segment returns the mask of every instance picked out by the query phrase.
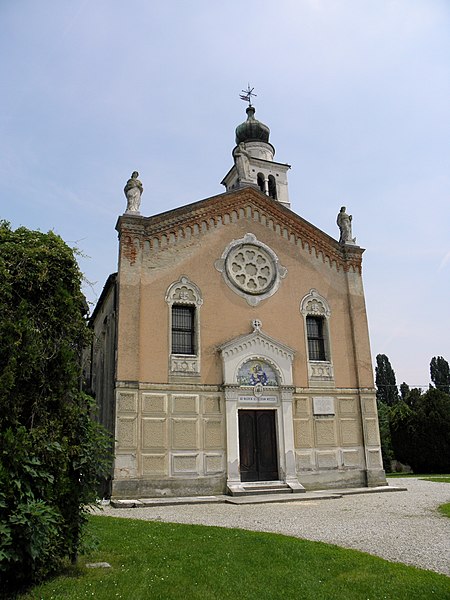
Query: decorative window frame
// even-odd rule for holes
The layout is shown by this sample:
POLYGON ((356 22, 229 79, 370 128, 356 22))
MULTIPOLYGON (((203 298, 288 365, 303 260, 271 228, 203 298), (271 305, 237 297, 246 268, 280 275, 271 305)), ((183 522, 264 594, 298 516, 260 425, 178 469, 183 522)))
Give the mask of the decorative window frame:
POLYGON ((179 279, 171 284, 168 288, 165 296, 165 300, 168 305, 168 330, 169 352, 169 377, 196 377, 200 377, 201 351, 200 326, 200 308, 203 303, 202 293, 199 287, 183 274, 179 279), (194 323, 195 347, 195 354, 176 354, 172 353, 172 309, 173 305, 178 305, 191 306, 195 308, 194 323))
POLYGON ((227 286, 234 292, 246 300, 249 305, 256 306, 262 301, 274 295, 280 286, 281 280, 287 275, 287 269, 279 263, 279 259, 273 250, 269 246, 258 240, 254 234, 248 233, 242 238, 231 242, 227 246, 219 259, 215 261, 215 268, 220 272, 227 286), (232 279, 229 273, 230 266, 229 263, 235 252, 240 248, 251 250, 252 247, 258 250, 270 260, 270 267, 272 271, 269 284, 260 292, 249 293, 232 279))
POLYGON ((329 322, 331 315, 331 309, 326 299, 318 293, 316 289, 311 289, 309 293, 304 296, 300 303, 300 311, 304 319, 304 329, 306 353, 308 366, 308 378, 310 387, 334 387, 334 372, 332 358, 329 322), (323 331, 326 360, 322 361, 310 360, 306 321, 308 316, 319 317, 323 318, 323 331))

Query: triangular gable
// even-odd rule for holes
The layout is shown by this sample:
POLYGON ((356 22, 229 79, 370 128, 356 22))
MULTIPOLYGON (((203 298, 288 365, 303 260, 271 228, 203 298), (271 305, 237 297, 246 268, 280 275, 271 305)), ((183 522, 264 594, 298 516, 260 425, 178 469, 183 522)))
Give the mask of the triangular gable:
POLYGON ((246 362, 251 359, 257 359, 268 362, 275 370, 278 374, 281 385, 292 385, 292 364, 295 352, 292 348, 282 343, 261 331, 261 322, 256 320, 253 323, 254 329, 252 333, 237 337, 223 344, 219 348, 223 362, 224 385, 236 385, 239 368, 246 362))
POLYGON ((270 198, 251 185, 239 190, 228 192, 149 217, 144 217, 125 214, 119 217, 116 227, 120 235, 127 234, 133 236, 137 240, 147 240, 151 247, 160 247, 173 244, 179 240, 199 236, 206 232, 243 219, 250 219, 271 230, 290 243, 295 245, 326 263, 338 269, 348 270, 352 268, 360 272, 363 249, 357 246, 344 247, 330 236, 275 200, 270 198))

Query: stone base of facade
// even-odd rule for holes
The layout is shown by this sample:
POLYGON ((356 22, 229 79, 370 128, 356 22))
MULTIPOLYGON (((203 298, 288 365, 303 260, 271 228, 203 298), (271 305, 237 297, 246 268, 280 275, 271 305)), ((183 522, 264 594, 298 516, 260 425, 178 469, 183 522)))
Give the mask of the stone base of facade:
POLYGON ((318 471, 307 473, 300 473, 298 479, 307 491, 327 489, 335 489, 359 487, 371 487, 387 485, 384 471, 377 471, 377 477, 371 477, 370 484, 367 473, 374 473, 371 471, 354 469, 346 471, 340 470, 318 471))
POLYGON ((388 485, 386 478, 385 471, 382 469, 368 469, 367 472, 367 487, 371 487, 386 486, 388 485))
MULTIPOLYGON (((225 476, 207 478, 201 478, 153 479, 128 479, 112 481, 112 499, 180 497, 218 495, 227 494, 227 481, 225 476)), ((298 476, 299 486, 303 486, 302 491, 325 490, 346 488, 386 486, 387 483, 384 470, 354 470, 339 470, 302 473, 298 476)))
POLYGON ((153 479, 136 479, 112 480, 112 499, 135 498, 147 498, 203 496, 211 495, 226 494, 226 476, 218 476, 220 477, 200 478, 188 478, 166 479, 157 480, 153 479))

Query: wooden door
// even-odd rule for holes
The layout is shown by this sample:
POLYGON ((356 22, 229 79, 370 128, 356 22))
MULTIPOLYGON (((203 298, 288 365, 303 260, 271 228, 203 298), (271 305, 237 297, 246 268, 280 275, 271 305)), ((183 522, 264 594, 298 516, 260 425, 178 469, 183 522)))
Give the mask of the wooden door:
POLYGON ((270 481, 278 479, 277 442, 276 438, 275 415, 276 411, 272 410, 239 410, 239 429, 240 463, 241 481, 270 481))

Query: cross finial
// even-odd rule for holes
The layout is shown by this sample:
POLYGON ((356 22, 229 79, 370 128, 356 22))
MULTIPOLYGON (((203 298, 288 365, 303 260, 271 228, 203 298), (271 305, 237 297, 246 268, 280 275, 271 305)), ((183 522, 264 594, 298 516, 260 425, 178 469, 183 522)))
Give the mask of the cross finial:
POLYGON ((255 320, 252 320, 253 332, 258 332, 261 330, 262 324, 261 320, 257 319, 253 319, 255 320))
POLYGON ((239 95, 240 99, 245 101, 249 103, 249 106, 252 106, 251 100, 252 96, 257 97, 257 95, 253 93, 254 87, 250 88, 250 84, 248 82, 248 86, 246 90, 241 90, 242 93, 239 95))

